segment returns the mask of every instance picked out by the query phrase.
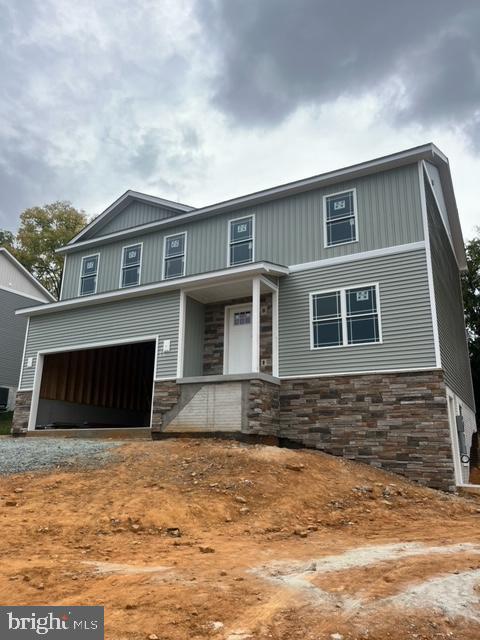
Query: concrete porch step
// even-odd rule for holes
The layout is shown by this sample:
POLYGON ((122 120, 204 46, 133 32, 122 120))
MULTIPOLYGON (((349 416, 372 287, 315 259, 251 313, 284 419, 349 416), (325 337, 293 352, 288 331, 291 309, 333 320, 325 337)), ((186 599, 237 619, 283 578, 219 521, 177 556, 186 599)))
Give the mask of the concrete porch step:
POLYGON ((77 438, 94 439, 108 439, 131 440, 151 440, 151 431, 149 427, 127 428, 95 428, 73 429, 55 429, 28 431, 26 434, 27 437, 45 438, 52 437, 77 438))

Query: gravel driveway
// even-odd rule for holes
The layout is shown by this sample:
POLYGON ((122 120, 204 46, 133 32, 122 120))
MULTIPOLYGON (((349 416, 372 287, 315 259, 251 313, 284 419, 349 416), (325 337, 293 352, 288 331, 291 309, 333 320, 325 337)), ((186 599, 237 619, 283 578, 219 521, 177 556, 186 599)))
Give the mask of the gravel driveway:
POLYGON ((109 460, 114 449, 124 443, 93 440, 54 438, 0 438, 0 475, 4 475, 27 472, 69 467, 80 468, 94 468, 100 466, 109 460))

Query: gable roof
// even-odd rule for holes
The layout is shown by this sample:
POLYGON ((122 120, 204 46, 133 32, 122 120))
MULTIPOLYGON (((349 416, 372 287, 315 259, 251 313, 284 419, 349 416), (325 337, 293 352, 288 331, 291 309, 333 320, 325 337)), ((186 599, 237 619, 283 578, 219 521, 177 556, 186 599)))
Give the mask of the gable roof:
POLYGON ((191 206, 175 202, 158 197, 145 194, 131 190, 128 190, 88 224, 69 242, 67 246, 77 242, 86 235, 89 235, 92 230, 98 231, 114 218, 133 202, 137 201, 152 205, 157 205, 167 209, 171 210, 173 215, 177 215, 194 210, 191 206))
MULTIPOLYGON (((54 296, 26 269, 6 248, 0 246, 0 255, 4 256, 15 269, 20 272, 22 277, 28 280, 29 284, 33 286, 38 291, 40 298, 37 299, 44 299, 45 302, 55 302, 56 300, 54 296)), ((29 293, 11 289, 13 291, 27 297, 33 297, 29 293)), ((2 288, 9 290, 11 288, 2 286, 2 288)))
MULTIPOLYGON (((448 159, 433 142, 422 145, 368 161, 349 166, 242 196, 197 209, 177 204, 177 207, 182 207, 181 223, 227 212, 231 212, 247 206, 252 206, 323 187, 339 182, 393 169, 425 160, 437 166, 440 173, 452 235, 452 242, 460 269, 466 268, 465 251, 448 159)), ((179 216, 174 216, 156 222, 150 223, 95 239, 77 242, 93 222, 64 247, 56 251, 60 253, 67 253, 74 250, 127 237, 151 230, 168 228, 179 224, 179 216)), ((120 201, 116 201, 103 215, 112 209, 120 201)), ((121 198, 130 193, 136 193, 127 191, 121 198)))

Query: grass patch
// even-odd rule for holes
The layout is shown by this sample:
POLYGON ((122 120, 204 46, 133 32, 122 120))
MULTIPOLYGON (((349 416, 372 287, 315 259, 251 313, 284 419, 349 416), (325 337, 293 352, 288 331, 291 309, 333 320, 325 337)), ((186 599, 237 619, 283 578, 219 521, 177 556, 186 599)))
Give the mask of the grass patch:
POLYGON ((9 411, 10 412, 0 412, 0 435, 9 435, 11 428, 12 424, 13 412, 9 411))

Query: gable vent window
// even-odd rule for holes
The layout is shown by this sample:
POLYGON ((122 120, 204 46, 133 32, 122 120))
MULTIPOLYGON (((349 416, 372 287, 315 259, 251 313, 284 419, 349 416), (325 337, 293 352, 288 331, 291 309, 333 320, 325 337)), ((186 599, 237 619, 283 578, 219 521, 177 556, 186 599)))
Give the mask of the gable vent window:
POLYGON ((356 196, 355 190, 351 190, 345 192, 339 193, 324 197, 324 219, 325 247, 329 247, 357 241, 358 239, 356 196))
POLYGON ((97 280, 98 272, 99 254, 95 254, 95 255, 83 257, 82 259, 80 279, 80 287, 79 294, 82 296, 95 294, 97 289, 97 280))
POLYGON ((254 223, 253 216, 243 218, 229 221, 229 266, 237 265, 252 262, 254 258, 254 223))
POLYGON ((142 254, 142 243, 123 248, 121 278, 121 287, 129 287, 139 285, 140 281, 141 264, 142 254))
POLYGON ((163 275, 164 279, 167 279, 185 276, 185 264, 186 242, 186 233, 182 233, 174 235, 165 238, 164 257, 164 268, 163 275))
POLYGON ((373 284, 359 287, 314 293, 310 294, 311 322, 311 349, 379 343, 382 341, 381 334, 381 322, 379 310, 379 284, 373 284))

